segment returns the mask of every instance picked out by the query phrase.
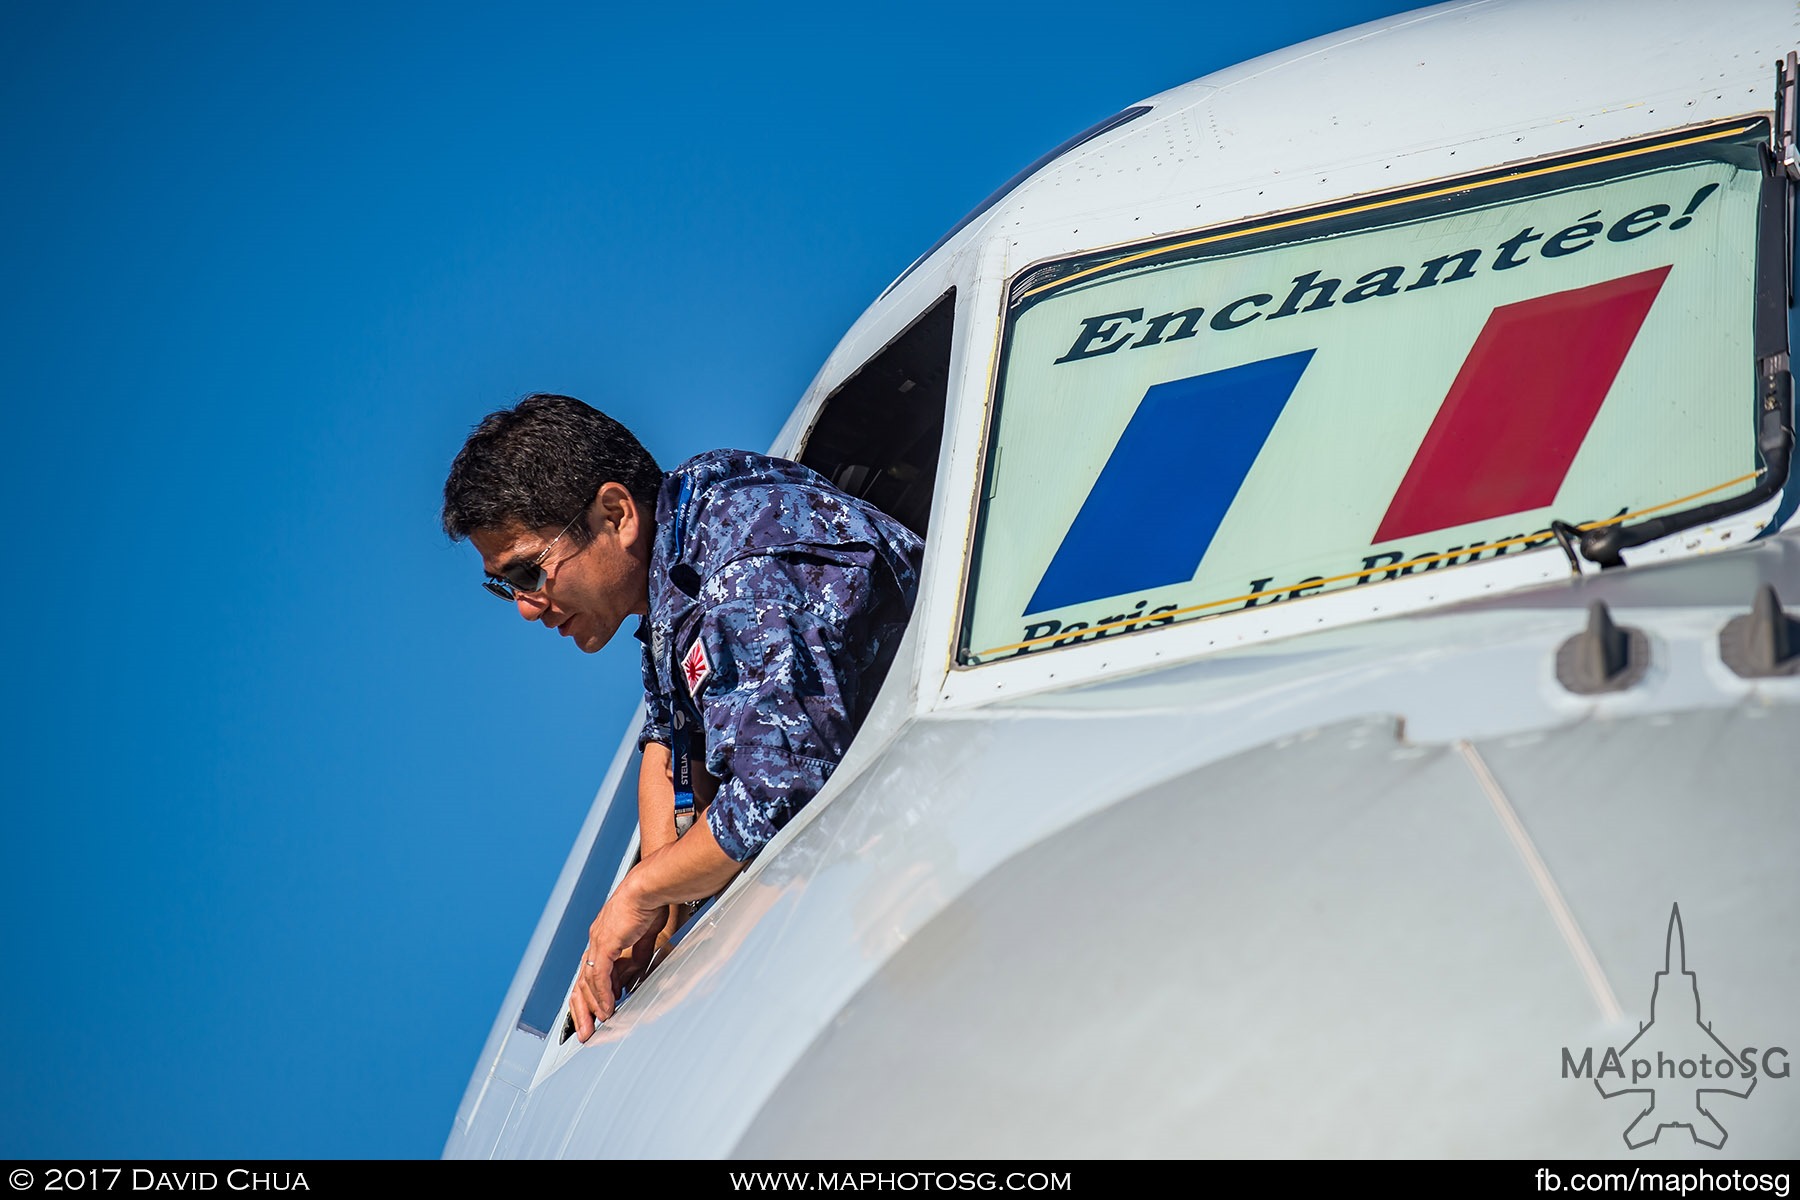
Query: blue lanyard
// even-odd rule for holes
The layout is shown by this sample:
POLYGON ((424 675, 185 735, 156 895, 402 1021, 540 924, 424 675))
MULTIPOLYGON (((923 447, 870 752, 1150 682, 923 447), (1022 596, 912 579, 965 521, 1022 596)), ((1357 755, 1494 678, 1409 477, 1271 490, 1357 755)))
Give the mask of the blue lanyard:
MULTIPOLYGON (((683 835, 693 824, 695 809, 690 753, 693 731, 689 722, 689 711, 695 704, 691 697, 684 698, 681 692, 681 662, 675 657, 680 640, 671 636, 670 657, 670 683, 676 694, 672 710, 672 776, 674 788, 674 814, 677 837, 683 835)), ((676 505, 673 550, 678 558, 684 547, 684 522, 692 485, 689 477, 683 475, 676 505)), ((700 724, 697 710, 692 713, 693 726, 700 724)))
POLYGON ((690 737, 684 706, 677 702, 673 714, 672 774, 674 786, 674 812, 677 837, 683 835, 693 823, 695 812, 695 802, 691 776, 690 737))

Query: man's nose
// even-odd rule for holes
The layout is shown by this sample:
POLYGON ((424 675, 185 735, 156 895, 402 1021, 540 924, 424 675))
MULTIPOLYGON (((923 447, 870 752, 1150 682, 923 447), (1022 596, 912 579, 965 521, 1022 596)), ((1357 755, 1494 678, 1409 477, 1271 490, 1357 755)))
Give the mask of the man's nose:
POLYGON ((550 607, 546 598, 537 593, 520 591, 515 594, 515 603, 521 617, 529 622, 540 620, 550 607))

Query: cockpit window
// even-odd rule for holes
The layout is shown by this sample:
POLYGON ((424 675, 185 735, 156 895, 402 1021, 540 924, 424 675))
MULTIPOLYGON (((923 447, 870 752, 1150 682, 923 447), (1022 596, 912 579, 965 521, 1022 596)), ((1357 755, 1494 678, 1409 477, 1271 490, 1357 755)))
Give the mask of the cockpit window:
POLYGON ((969 665, 1528 550, 1553 546, 1552 521, 1592 530, 1687 511, 1749 506, 1771 472, 1758 443, 1756 312, 1759 215, 1767 208, 1766 123, 1750 120, 1236 228, 1041 265, 1015 279, 1006 324, 960 658, 969 665))

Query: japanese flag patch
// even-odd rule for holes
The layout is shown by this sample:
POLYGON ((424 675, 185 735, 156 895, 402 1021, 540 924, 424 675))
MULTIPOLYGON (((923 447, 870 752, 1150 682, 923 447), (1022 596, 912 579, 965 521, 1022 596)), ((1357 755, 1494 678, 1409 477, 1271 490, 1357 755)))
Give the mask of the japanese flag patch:
POLYGON ((682 668, 689 696, 696 696, 699 689, 712 672, 712 667, 708 659, 701 639, 697 636, 682 661, 682 668))

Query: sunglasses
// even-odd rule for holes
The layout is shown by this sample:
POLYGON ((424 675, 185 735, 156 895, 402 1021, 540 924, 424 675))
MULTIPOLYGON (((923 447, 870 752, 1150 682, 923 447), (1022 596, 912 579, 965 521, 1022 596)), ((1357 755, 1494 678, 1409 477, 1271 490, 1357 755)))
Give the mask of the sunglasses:
POLYGON ((515 563, 503 568, 499 575, 487 575, 482 586, 492 594, 505 601, 514 602, 520 592, 538 592, 547 584, 547 574, 544 565, 554 547, 585 515, 579 512, 529 563, 515 563))

